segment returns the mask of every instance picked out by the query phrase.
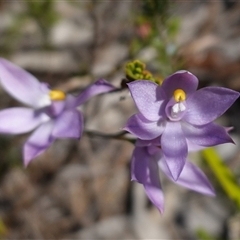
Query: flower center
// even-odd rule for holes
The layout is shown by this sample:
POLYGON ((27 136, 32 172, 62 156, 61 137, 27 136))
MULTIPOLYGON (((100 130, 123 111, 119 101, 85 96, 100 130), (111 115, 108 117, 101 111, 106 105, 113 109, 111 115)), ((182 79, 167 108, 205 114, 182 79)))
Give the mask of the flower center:
POLYGON ((50 99, 56 101, 60 101, 65 99, 66 97, 65 93, 59 90, 51 90, 49 93, 50 99))
POLYGON ((171 108, 170 119, 174 121, 176 121, 180 120, 183 115, 183 113, 186 109, 185 98, 186 100, 186 93, 181 89, 176 89, 173 94, 173 99, 174 97, 175 102, 172 106, 171 108))
POLYGON ((185 101, 186 97, 186 96, 185 92, 181 89, 176 89, 173 94, 174 98, 176 102, 180 102, 185 101))

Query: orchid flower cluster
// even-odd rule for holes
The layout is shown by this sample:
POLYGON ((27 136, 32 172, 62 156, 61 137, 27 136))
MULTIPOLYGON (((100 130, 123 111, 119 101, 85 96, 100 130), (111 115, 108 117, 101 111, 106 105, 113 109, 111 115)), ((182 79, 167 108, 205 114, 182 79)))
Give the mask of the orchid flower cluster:
MULTIPOLYGON (((172 181, 185 187, 210 196, 215 196, 214 189, 203 172, 194 164, 187 160, 188 152, 200 150, 207 147, 225 143, 234 143, 228 133, 228 129, 213 123, 216 119, 224 113, 236 100, 239 96, 238 92, 222 87, 206 87, 198 90, 198 79, 188 71, 178 71, 162 81, 154 81, 147 71, 145 80, 135 79, 133 75, 127 85, 137 108, 139 112, 130 117, 123 129, 136 137, 135 146, 131 161, 131 179, 143 185, 146 193, 151 202, 163 213, 164 207, 164 197, 159 175, 159 169, 172 181)), ((31 160, 43 153, 57 138, 81 138, 84 127, 83 116, 78 107, 97 94, 106 93, 117 89, 105 80, 101 79, 92 84, 76 97, 58 90, 51 90, 46 83, 41 83, 29 73, 5 59, 0 59, 0 81, 3 88, 13 97, 29 107, 14 107, 0 111, 0 133, 7 134, 19 134, 33 131, 23 147, 23 155, 24 165, 27 166, 31 160)))

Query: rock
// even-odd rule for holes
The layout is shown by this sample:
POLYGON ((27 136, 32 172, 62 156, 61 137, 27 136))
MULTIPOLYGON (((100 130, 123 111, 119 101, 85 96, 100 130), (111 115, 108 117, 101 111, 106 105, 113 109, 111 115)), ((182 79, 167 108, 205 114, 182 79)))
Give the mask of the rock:
POLYGON ((140 50, 140 51, 137 56, 136 58, 141 60, 142 61, 146 63, 153 61, 158 55, 158 54, 157 50, 153 47, 145 47, 144 49, 140 50))
POLYGON ((54 177, 54 175, 65 162, 69 156, 69 152, 74 142, 74 140, 64 139, 58 139, 42 154, 32 161, 28 166, 29 174, 30 175, 32 180, 35 181, 47 182, 52 180, 50 179, 54 177))
POLYGON ((126 58, 128 54, 128 47, 125 45, 117 43, 112 43, 101 47, 97 49, 95 62, 94 63, 92 67, 92 74, 97 77, 97 78, 108 74, 116 68, 116 66, 126 58))
POLYGON ((75 23, 69 19, 63 19, 57 23, 53 28, 51 32, 50 40, 52 45, 60 48, 69 46, 78 45, 88 44, 92 42, 93 38, 93 28, 92 24, 88 21, 78 21, 82 24, 80 25, 75 23))
POLYGON ((185 218, 186 227, 189 231, 191 233, 194 235, 198 230, 203 229, 210 235, 215 236, 219 236, 221 235, 223 231, 223 227, 224 223, 228 217, 230 211, 227 207, 225 203, 224 205, 216 198, 211 198, 206 196, 201 196, 197 198, 190 197, 188 202, 185 202, 186 206, 186 220, 185 218))
POLYGON ((233 240, 240 239, 240 214, 238 214, 232 217, 228 220, 228 232, 229 240, 233 240))
POLYGON ((90 183, 91 178, 91 174, 88 168, 83 166, 79 164, 69 164, 63 168, 57 175, 55 179, 50 188, 51 195, 63 208, 68 209, 73 217, 81 224, 84 226, 93 220, 90 219, 92 215, 91 211, 91 207, 92 191, 90 183))
POLYGON ((21 207, 26 206, 31 203, 36 195, 37 191, 37 190, 33 185, 29 177, 24 170, 19 168, 14 168, 16 169, 13 169, 5 176, 3 181, 1 185, 1 189, 5 196, 13 201, 13 205, 16 207, 21 207))
POLYGON ((35 50, 31 51, 22 53, 20 52, 15 54, 11 56, 11 61, 23 68, 25 68, 31 71, 50 72, 61 72, 59 73, 66 72, 77 71, 79 70, 79 66, 69 51, 40 51, 35 50))
POLYGON ((133 232, 131 232, 131 227, 129 218, 125 216, 116 216, 114 217, 108 218, 96 224, 89 228, 80 231, 73 235, 67 237, 67 238, 74 239, 103 239, 101 240, 107 239, 105 240, 114 239, 135 239, 135 236, 133 232))

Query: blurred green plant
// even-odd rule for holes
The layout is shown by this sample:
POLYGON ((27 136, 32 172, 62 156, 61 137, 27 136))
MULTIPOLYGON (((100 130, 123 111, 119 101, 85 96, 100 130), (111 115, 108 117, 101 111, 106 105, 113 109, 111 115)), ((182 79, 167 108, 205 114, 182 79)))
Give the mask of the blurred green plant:
POLYGON ((126 78, 130 83, 130 81, 141 80, 147 80, 152 81, 158 84, 161 84, 162 82, 162 78, 160 77, 154 77, 151 72, 146 69, 146 64, 139 60, 133 60, 135 61, 128 62, 125 67, 125 72, 126 78))
POLYGON ((200 228, 196 231, 197 239, 200 240, 221 240, 217 238, 215 238, 207 233, 204 229, 200 228))
POLYGON ((234 175, 230 169, 224 163, 214 148, 208 148, 202 151, 202 152, 204 159, 208 165, 215 176, 218 182, 221 186, 226 194, 227 194, 228 198, 235 202, 239 210, 240 210, 240 187, 234 175))
POLYGON ((25 4, 25 8, 23 12, 15 15, 13 21, 12 25, 7 29, 3 37, 3 49, 1 54, 6 55, 13 50, 21 38, 21 34, 22 30, 27 22, 27 21, 32 20, 36 23, 41 33, 42 38, 43 48, 49 48, 51 47, 49 39, 50 32, 53 26, 59 18, 59 16, 55 9, 55 0, 51 0, 31 1, 25 0, 23 3, 25 4))
POLYGON ((49 34, 51 29, 58 19, 59 17, 57 13, 54 8, 55 0, 42 0, 40 1, 26 1, 26 4, 27 8, 25 14, 27 16, 33 19, 39 27, 41 31, 43 38, 46 41, 45 44, 49 44, 48 40, 49 34))
POLYGON ((14 145, 16 146, 17 145, 14 139, 14 143, 12 137, 8 136, 0 136, 0 149, 2 162, 1 160, 0 165, 0 180, 8 171, 10 169, 17 167, 22 167, 22 164, 20 160, 19 159, 21 155, 21 148, 19 147, 13 147, 14 145))
POLYGON ((156 50, 157 54, 156 59, 157 65, 156 67, 159 71, 162 76, 165 77, 180 69, 182 65, 181 60, 177 55, 177 46, 175 40, 180 26, 180 22, 178 18, 174 17, 170 17, 169 10, 171 5, 169 0, 140 0, 140 13, 136 17, 135 23, 136 27, 137 38, 133 39, 130 49, 131 56, 135 58, 138 52, 145 47, 152 47, 156 50))
POLYGON ((5 224, 1 218, 0 220, 0 237, 6 237, 6 235, 8 230, 6 225, 5 224))

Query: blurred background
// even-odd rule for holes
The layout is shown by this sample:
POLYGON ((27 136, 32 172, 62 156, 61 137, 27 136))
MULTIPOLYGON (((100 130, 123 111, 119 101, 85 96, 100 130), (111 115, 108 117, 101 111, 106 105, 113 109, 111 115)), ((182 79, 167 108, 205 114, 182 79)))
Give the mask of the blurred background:
MULTIPOLYGON (((238 100, 219 121, 222 125, 235 127, 230 133, 237 145, 225 144, 206 152, 190 154, 189 158, 201 167, 215 187, 217 194, 216 198, 207 197, 180 187, 162 178, 165 197, 165 212, 162 216, 148 200, 141 185, 130 181, 130 159, 134 146, 128 142, 84 134, 80 141, 72 140, 58 140, 43 154, 35 160, 25 169, 22 163, 22 146, 28 135, 12 136, 0 135, 0 239, 170 239, 209 240, 220 239, 233 240, 240 239, 240 155, 239 151, 240 137, 240 104, 238 100), (215 164, 210 164, 212 158, 215 164)), ((214 1, 124 0, 120 1, 96 0, 63 1, 57 0, 28 1, 0 0, 0 56, 6 58, 30 72, 41 81, 50 83, 52 89, 59 89, 74 94, 82 90, 95 80, 103 77, 118 88, 125 76, 125 64, 137 58, 145 63, 147 69, 159 80, 180 69, 188 69, 200 79, 200 87, 215 85, 227 87, 240 91, 240 1, 222 0, 214 1)), ((82 107, 86 129, 110 133, 118 133, 127 120, 137 110, 126 89, 118 92, 95 97, 82 107)), ((1 109, 19 105, 0 86, 0 105, 1 109)))

